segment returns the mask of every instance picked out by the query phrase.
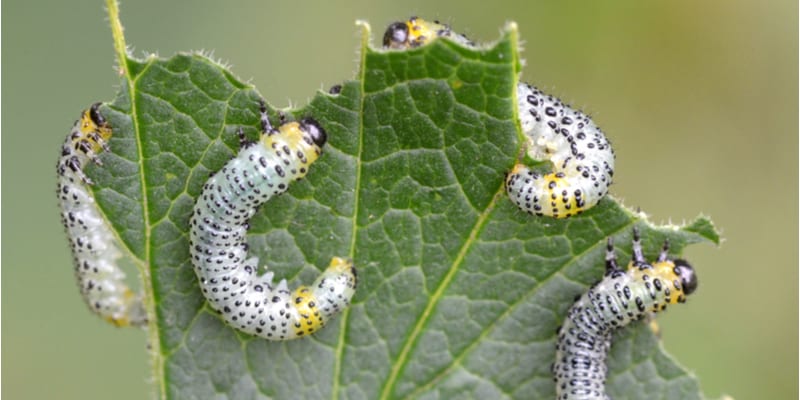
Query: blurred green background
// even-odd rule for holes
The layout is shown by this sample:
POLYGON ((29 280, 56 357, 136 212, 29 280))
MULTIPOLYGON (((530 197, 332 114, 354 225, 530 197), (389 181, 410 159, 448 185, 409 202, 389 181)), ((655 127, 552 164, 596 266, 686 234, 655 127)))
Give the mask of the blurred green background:
MULTIPOLYGON (((616 146, 618 171, 611 192, 630 206, 640 206, 656 222, 681 222, 702 213, 712 216, 726 239, 722 246, 694 245, 686 255, 698 269, 702 285, 687 307, 659 316, 665 348, 698 376, 709 398, 727 394, 737 399, 798 399, 798 2, 702 1, 536 2, 432 1, 376 2, 364 0, 286 4, 249 1, 173 1, 138 0, 121 4, 127 40, 138 56, 154 51, 165 57, 182 50, 214 50, 214 56, 233 65, 232 72, 254 84, 274 106, 302 105, 318 90, 355 76, 359 30, 353 23, 357 18, 370 21, 376 45, 386 24, 412 15, 442 19, 477 41, 494 40, 507 20, 517 21, 525 45, 523 79, 592 114, 616 146)), ((75 286, 69 253, 56 208, 54 167, 62 141, 79 112, 95 100, 111 101, 119 85, 104 5, 100 0, 75 2, 7 0, 2 3, 2 211, 5 218, 2 225, 2 396, 11 399, 143 399, 151 395, 146 335, 134 329, 114 329, 86 311, 75 286)))

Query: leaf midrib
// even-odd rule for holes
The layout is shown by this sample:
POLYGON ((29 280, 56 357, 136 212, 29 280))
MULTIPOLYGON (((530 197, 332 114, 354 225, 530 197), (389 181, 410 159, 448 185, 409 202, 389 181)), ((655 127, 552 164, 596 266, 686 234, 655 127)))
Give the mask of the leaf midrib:
MULTIPOLYGON (((360 116, 358 130, 358 145, 356 150, 355 159, 356 168, 355 173, 354 196, 351 221, 351 240, 349 252, 349 258, 354 260, 357 241, 357 222, 360 200, 361 177, 364 130, 364 94, 365 90, 364 83, 364 74, 366 62, 366 49, 369 43, 370 31, 369 25, 365 22, 357 21, 356 24, 362 26, 362 50, 360 54, 359 99, 359 114, 360 116)), ((334 367, 332 377, 331 400, 338 400, 339 396, 342 367, 342 362, 346 345, 347 329, 349 324, 349 320, 351 307, 347 307, 342 313, 338 338, 335 354, 334 367)))
POLYGON ((494 210, 498 200, 505 191, 502 184, 495 192, 490 202, 480 214, 459 252, 434 293, 431 297, 416 324, 406 340, 404 345, 392 367, 390 374, 384 384, 380 399, 384 400, 390 397, 399 376, 406 365, 409 356, 416 346, 417 340, 430 319, 433 312, 453 278, 460 269, 467 254, 477 240, 477 236, 482 230, 489 217, 494 210))
MULTIPOLYGON (((384 383, 380 398, 382 400, 390 398, 399 377, 406 365, 409 357, 415 347, 424 328, 428 323, 435 309, 456 273, 460 270, 466 256, 476 242, 479 234, 494 211, 498 201, 505 194, 504 181, 494 192, 492 199, 481 212, 479 216, 448 271, 431 297, 416 324, 407 339, 395 362, 393 363, 390 374, 384 383)), ((511 40, 516 42, 516 25, 508 25, 509 30, 512 36, 511 40)), ((515 81, 513 87, 512 96, 513 100, 512 104, 516 104, 516 90, 517 82, 515 81)), ((519 54, 514 49, 513 54, 514 59, 519 61, 519 54)), ((519 121, 516 107, 514 107, 514 120, 519 121)), ((517 122, 517 128, 518 136, 522 139, 522 133, 517 122)), ((525 141, 521 140, 517 143, 521 146, 525 141)), ((365 69, 363 63, 361 70, 365 69)), ((516 45, 511 48, 516 49, 516 45)), ((366 49, 361 52, 366 53, 366 49)))
MULTIPOLYGON (((565 268, 579 259, 584 255, 596 250, 599 247, 605 246, 605 242, 599 241, 594 245, 587 248, 583 251, 579 253, 573 253, 571 257, 567 259, 565 263, 554 269, 554 273, 539 281, 515 302, 509 305, 505 311, 497 316, 490 324, 489 322, 477 337, 456 356, 452 360, 449 365, 441 370, 426 383, 420 385, 408 395, 409 398, 414 398, 419 394, 431 388, 431 386, 452 372, 455 367, 461 364, 461 361, 471 353, 473 349, 497 327, 498 322, 509 316, 513 310, 532 296, 534 296, 538 290, 556 276, 560 276, 566 280, 570 280, 563 272, 565 268)), ((633 224, 625 224, 607 235, 614 236, 629 229, 633 224)), ((582 285, 584 283, 577 282, 582 285)))
MULTIPOLYGON (((164 359, 161 354, 161 343, 159 334, 155 303, 155 294, 152 283, 152 276, 150 272, 150 260, 152 259, 150 242, 151 234, 151 227, 149 223, 149 212, 146 191, 142 144, 139 132, 139 122, 137 116, 135 98, 136 94, 135 83, 130 71, 130 62, 135 61, 128 58, 126 43, 121 22, 119 18, 119 7, 116 0, 106 0, 110 27, 118 65, 121 69, 121 75, 127 84, 131 115, 131 121, 137 147, 137 153, 140 163, 139 174, 141 190, 144 243, 144 266, 141 270, 141 285, 144 295, 143 299, 148 318, 148 340, 151 350, 151 362, 153 369, 158 372, 153 374, 158 397, 166 399, 166 384, 164 374, 164 359)), ((149 68, 156 59, 152 58, 138 76, 149 68)))

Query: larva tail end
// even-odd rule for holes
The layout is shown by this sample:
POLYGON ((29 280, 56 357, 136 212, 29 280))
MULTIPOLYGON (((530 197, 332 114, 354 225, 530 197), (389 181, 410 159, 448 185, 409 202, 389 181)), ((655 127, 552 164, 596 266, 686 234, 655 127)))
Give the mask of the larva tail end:
POLYGON ((353 264, 352 260, 345 258, 337 257, 333 257, 327 269, 328 271, 332 271, 338 273, 345 273, 349 270, 354 270, 353 264))
POLYGON ((350 304, 350 301, 354 294, 357 286, 357 273, 352 260, 338 257, 333 257, 329 266, 320 276, 313 285, 315 295, 330 305, 332 310, 331 314, 341 311, 350 304))
POLYGON ((521 174, 525 173, 528 169, 525 165, 521 163, 516 163, 509 174, 510 175, 517 174, 521 174))
POLYGON ((131 325, 129 320, 126 318, 116 318, 109 316, 105 318, 105 320, 110 323, 117 327, 127 327, 131 325))
POLYGON ((106 321, 118 327, 143 326, 147 325, 147 318, 141 294, 136 294, 129 288, 125 287, 122 296, 119 297, 115 313, 103 315, 106 321))

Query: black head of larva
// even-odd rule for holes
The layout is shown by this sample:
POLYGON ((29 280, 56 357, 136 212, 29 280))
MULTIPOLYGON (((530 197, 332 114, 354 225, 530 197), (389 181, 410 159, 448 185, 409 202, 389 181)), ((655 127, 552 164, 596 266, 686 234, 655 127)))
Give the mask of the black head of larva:
POLYGON ((343 88, 342 84, 336 84, 334 85, 329 88, 328 93, 332 95, 336 95, 340 94, 343 88))
POLYGON ((327 140, 327 136, 325 131, 320 125, 317 121, 309 117, 305 117, 300 122, 300 129, 304 132, 308 133, 311 137, 313 141, 317 146, 321 147, 325 144, 327 140))
POLYGON ((408 25, 404 22, 395 22, 389 26, 385 32, 383 39, 383 47, 394 47, 398 45, 404 45, 408 39, 409 31, 408 25))
POLYGON ((99 108, 103 103, 98 102, 91 105, 89 111, 89 115, 92 121, 98 126, 102 126, 106 124, 105 118, 99 113, 99 108))
POLYGON ((698 285, 697 276, 693 268, 686 260, 678 259, 673 261, 675 265, 674 270, 675 274, 679 276, 681 280, 681 285, 684 293, 688 295, 694 292, 698 285))

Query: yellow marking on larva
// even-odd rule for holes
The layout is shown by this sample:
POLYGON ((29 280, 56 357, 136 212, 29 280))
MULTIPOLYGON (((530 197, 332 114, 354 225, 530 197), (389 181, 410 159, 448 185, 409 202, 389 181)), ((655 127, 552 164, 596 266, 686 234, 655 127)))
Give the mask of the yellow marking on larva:
POLYGON ((425 44, 438 36, 438 31, 444 27, 443 25, 433 23, 417 18, 413 18, 405 22, 409 30, 409 42, 418 45, 425 44))
MULTIPOLYGON (((585 210, 585 203, 579 203, 573 188, 567 178, 559 177, 557 172, 552 172, 540 176, 535 179, 537 189, 542 195, 538 202, 541 207, 540 212, 558 219, 565 218, 575 215, 585 210)), ((527 179, 529 171, 528 167, 521 163, 516 163, 506 178, 506 184, 509 185, 513 178, 523 179, 527 179)))
POLYGON ((102 146, 94 137, 95 134, 99 136, 103 141, 107 142, 112 135, 112 130, 108 124, 98 125, 91 119, 91 110, 87 109, 82 113, 80 125, 81 136, 73 139, 73 143, 82 140, 88 140, 91 144, 91 148, 93 152, 98 153, 102 150, 102 146))
MULTIPOLYGON (((319 309, 320 302, 314 295, 308 286, 301 286, 295 292, 294 296, 296 308, 301 317, 300 325, 295 325, 295 333, 299 336, 309 335, 324 326, 326 322, 323 318, 319 309)), ((330 264, 324 274, 332 273, 337 275, 348 274, 353 274, 353 263, 347 259, 337 257, 333 257, 330 264)))
MULTIPOLYGON (((131 326, 131 319, 127 316, 117 317, 109 315, 110 316, 105 317, 106 321, 118 327, 126 327, 131 326)), ((125 304, 131 304, 138 301, 137 296, 131 289, 125 288, 123 295, 123 300, 125 304)))
POLYGON ((570 193, 570 184, 566 179, 557 177, 555 173, 549 173, 542 177, 548 188, 548 198, 545 204, 550 206, 550 209, 554 210, 553 218, 565 218, 568 216, 573 215, 583 210, 577 203, 576 198, 573 193, 570 193), (566 190, 566 195, 563 194, 566 190))
POLYGON ((629 264, 629 272, 633 278, 639 281, 643 281, 642 275, 648 275, 650 282, 657 278, 661 281, 665 288, 668 288, 671 294, 668 298, 667 304, 677 304, 685 301, 685 294, 683 290, 680 286, 676 287, 677 282, 679 286, 682 278, 674 272, 675 264, 671 261, 665 261, 661 262, 656 262, 652 263, 652 269, 646 269, 642 270, 633 264, 629 264))
POLYGON ((664 283, 677 295, 670 296, 670 304, 676 304, 685 301, 685 293, 682 287, 680 288, 675 287, 675 282, 681 283, 681 277, 675 273, 675 264, 671 261, 665 261, 661 262, 653 262, 653 275, 664 281, 664 283))
POLYGON ((511 174, 519 174, 526 168, 525 165, 521 164, 522 163, 518 163, 516 164, 515 164, 510 173, 511 174))
POLYGON ((295 300, 295 306, 301 318, 294 328, 297 336, 303 336, 311 334, 322 327, 325 322, 322 318, 320 313, 317 307, 319 303, 315 296, 311 292, 309 286, 299 286, 296 290, 293 297, 295 300))
POLYGON ((661 330, 659 325, 655 319, 653 319, 649 322, 648 326, 651 331, 656 337, 660 338, 661 336, 661 330))
POLYGON ((352 262, 347 259, 342 258, 338 257, 333 257, 329 266, 327 270, 338 274, 351 273, 353 266, 352 262))
POLYGON ((292 153, 301 150, 308 161, 307 165, 314 163, 319 156, 319 152, 313 150, 313 145, 309 144, 303 139, 304 133, 300 128, 299 122, 289 122, 279 126, 280 135, 261 135, 261 141, 266 148, 273 148, 275 144, 279 145, 286 144, 292 153))
POLYGON ((109 316, 105 318, 106 321, 116 326, 117 327, 126 327, 130 326, 130 321, 129 319, 124 317, 122 318, 116 318, 109 316))

